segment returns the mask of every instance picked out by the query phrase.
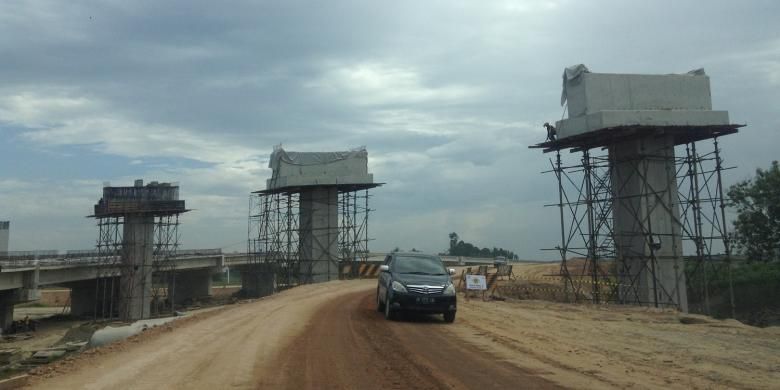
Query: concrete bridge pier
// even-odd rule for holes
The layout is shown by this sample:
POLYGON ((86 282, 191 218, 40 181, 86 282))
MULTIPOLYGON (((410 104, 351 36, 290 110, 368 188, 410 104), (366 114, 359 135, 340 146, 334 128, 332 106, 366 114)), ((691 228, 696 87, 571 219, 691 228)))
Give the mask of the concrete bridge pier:
POLYGON ((612 146, 609 151, 611 159, 614 163, 612 174, 612 186, 616 197, 613 207, 614 229, 618 257, 624 261, 618 270, 621 280, 621 299, 653 304, 664 307, 677 307, 684 312, 688 312, 688 302, 682 252, 682 238, 675 161, 674 140, 671 135, 645 137, 628 140, 612 146))
POLYGON ((175 304, 181 304, 185 302, 212 296, 212 275, 220 270, 212 268, 202 269, 183 271, 178 271, 174 280, 170 280, 168 286, 168 290, 173 292, 172 296, 175 304))
POLYGON ((338 188, 334 186, 317 186, 300 192, 299 218, 300 232, 300 270, 302 275, 310 275, 311 279, 304 282, 315 283, 339 279, 338 257, 338 236, 339 230, 338 215, 338 188))
POLYGON ((88 281, 82 281, 73 283, 65 286, 70 288, 70 313, 72 316, 83 317, 91 315, 94 315, 97 304, 96 294, 97 288, 97 282, 92 280, 88 281))
POLYGON ((122 273, 120 279, 120 288, 119 311, 120 319, 128 321, 150 318, 154 239, 154 216, 148 215, 134 215, 126 217, 124 226, 122 266, 122 273))
POLYGON ((112 311, 118 310, 117 304, 119 293, 119 277, 113 278, 105 278, 89 280, 85 280, 64 284, 64 286, 70 288, 70 315, 78 317, 87 317, 94 316, 97 309, 97 314, 102 317, 109 317, 113 315, 112 311), (111 292, 113 288, 113 295, 111 292))
POLYGON ((274 294, 276 275, 273 264, 253 264, 239 267, 242 283, 242 294, 247 297, 257 298, 274 294))
POLYGON ((0 292, 0 328, 4 330, 10 327, 13 320, 14 307, 15 301, 14 290, 4 290, 0 292))
POLYGON ((38 289, 39 281, 39 269, 37 266, 32 272, 25 272, 22 276, 22 287, 14 289, 0 291, 0 329, 7 329, 13 321, 14 309, 15 304, 30 302, 40 299, 40 290, 38 289))
MULTIPOLYGON (((7 329, 12 323, 14 316, 14 305, 34 301, 40 299, 40 290, 38 290, 36 284, 35 288, 30 288, 26 287, 9 290, 0 291, 0 329, 7 329)), ((27 276, 25 276, 25 285, 28 283, 27 276)), ((35 274, 36 279, 37 281, 37 271, 35 274)))

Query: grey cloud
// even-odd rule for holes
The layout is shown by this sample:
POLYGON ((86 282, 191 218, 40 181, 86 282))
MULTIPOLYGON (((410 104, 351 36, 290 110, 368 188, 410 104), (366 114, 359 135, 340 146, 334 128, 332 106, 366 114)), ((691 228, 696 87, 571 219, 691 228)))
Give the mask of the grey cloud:
MULTIPOLYGON (((26 132, 29 142, 82 142, 96 133, 95 153, 192 158, 210 162, 206 167, 159 169, 139 164, 138 176, 151 176, 180 181, 199 210, 188 217, 185 242, 213 245, 240 241, 247 228, 241 215, 248 191, 261 185, 267 172, 264 161, 275 143, 296 150, 328 150, 367 145, 376 178, 389 184, 375 192, 377 250, 411 246, 436 251, 446 246, 446 232, 454 230, 485 245, 517 249, 526 257, 542 257, 535 242, 550 241, 554 211, 542 208, 555 188, 553 180, 538 173, 548 168, 548 157, 526 146, 544 139, 541 123, 561 118, 558 100, 562 67, 583 61, 594 71, 668 73, 704 66, 711 76, 715 106, 730 110, 734 119, 751 124, 743 136, 724 138, 725 158, 741 166, 726 178, 732 181, 775 158, 779 136, 772 102, 778 100, 776 47, 780 33, 774 19, 780 10, 776 2, 652 2, 644 4, 615 1, 400 2, 386 3, 347 1, 320 3, 291 1, 277 2, 95 2, 22 1, 0 3, 0 95, 0 124, 15 136, 26 132), (179 148, 160 148, 159 143, 182 140, 179 148), (29 137, 30 130, 53 130, 44 137, 29 137), (219 237, 212 237, 204 225, 219 225, 219 237), (17 106, 7 100, 20 96, 34 97, 17 106), (100 135, 100 126, 112 127, 100 135), (398 228, 415 234, 397 234, 398 228)), ((59 245, 93 243, 93 236, 72 236, 59 245)), ((25 188, 15 188, 19 203, 24 201, 25 188)), ((118 182, 132 177, 96 178, 118 182)))

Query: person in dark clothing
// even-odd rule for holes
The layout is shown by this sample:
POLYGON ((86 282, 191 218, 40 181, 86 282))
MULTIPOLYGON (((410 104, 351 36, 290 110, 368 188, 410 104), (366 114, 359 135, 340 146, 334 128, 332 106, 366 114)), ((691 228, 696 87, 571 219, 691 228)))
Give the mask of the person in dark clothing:
POLYGON ((546 141, 555 141, 556 139, 556 128, 553 126, 546 122, 543 124, 547 131, 547 137, 546 141))

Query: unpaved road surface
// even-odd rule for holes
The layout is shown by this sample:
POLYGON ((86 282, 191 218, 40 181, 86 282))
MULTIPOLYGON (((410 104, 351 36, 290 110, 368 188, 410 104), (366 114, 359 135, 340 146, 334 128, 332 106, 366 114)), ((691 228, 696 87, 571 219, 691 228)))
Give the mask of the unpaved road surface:
POLYGON ((220 310, 201 320, 188 322, 167 333, 145 340, 141 339, 127 348, 76 361, 62 368, 63 373, 32 384, 40 388, 77 389, 171 388, 180 389, 251 388, 402 388, 406 389, 475 388, 486 383, 492 387, 511 388, 522 382, 533 388, 558 388, 549 381, 536 377, 529 371, 496 361, 494 357, 478 349, 470 349, 441 331, 448 326, 437 317, 422 317, 406 322, 386 322, 373 305, 375 281, 337 282, 295 288, 273 297, 220 310))
POLYGON ((526 369, 512 365, 456 337, 446 329, 453 325, 445 324, 439 316, 407 316, 399 321, 387 321, 376 309, 374 289, 345 295, 331 301, 320 309, 305 332, 289 345, 271 370, 280 375, 267 377, 261 384, 269 388, 302 389, 306 388, 351 389, 432 389, 527 388, 551 389, 560 387, 526 369))
POLYGON ((678 313, 639 308, 561 304, 539 301, 459 301, 458 317, 454 324, 444 324, 438 316, 409 317, 401 321, 386 322, 374 307, 375 281, 352 281, 303 286, 260 300, 226 307, 176 322, 169 328, 156 329, 123 342, 86 353, 70 361, 53 364, 30 384, 37 388, 80 389, 170 388, 175 389, 256 388, 357 388, 441 389, 446 388, 661 388, 665 389, 714 388, 755 388, 776 389, 780 383, 780 331, 777 327, 762 329, 749 327, 733 321, 720 321, 689 315, 683 323, 678 313))

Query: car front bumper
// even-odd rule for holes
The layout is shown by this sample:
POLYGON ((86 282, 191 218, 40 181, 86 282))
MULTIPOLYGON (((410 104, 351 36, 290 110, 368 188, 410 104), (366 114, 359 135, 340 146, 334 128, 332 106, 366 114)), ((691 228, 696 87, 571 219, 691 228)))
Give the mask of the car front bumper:
POLYGON ((455 295, 424 295, 404 293, 394 291, 390 299, 390 306, 393 310, 400 311, 411 311, 425 313, 440 313, 453 312, 457 310, 457 299, 455 295))

